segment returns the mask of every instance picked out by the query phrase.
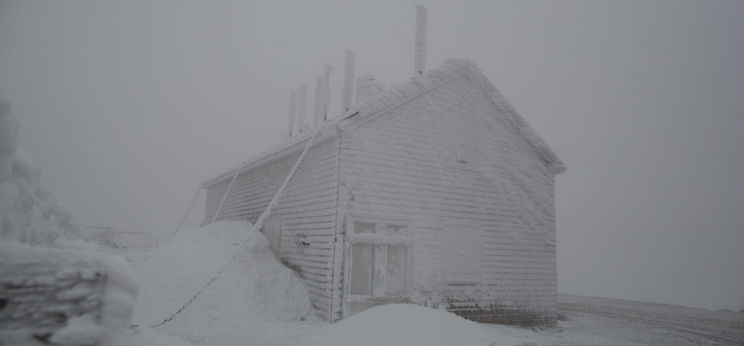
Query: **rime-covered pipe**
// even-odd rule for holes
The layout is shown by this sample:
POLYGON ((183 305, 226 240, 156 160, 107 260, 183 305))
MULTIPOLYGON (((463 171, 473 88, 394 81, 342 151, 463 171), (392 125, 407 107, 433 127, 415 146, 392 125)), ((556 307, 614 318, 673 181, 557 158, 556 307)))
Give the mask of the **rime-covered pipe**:
POLYGON ((348 112, 351 107, 352 99, 353 95, 354 81, 354 71, 355 57, 354 52, 350 50, 346 50, 345 54, 344 77, 344 87, 342 96, 343 104, 343 111, 348 112))
POLYGON ((293 129, 296 121, 297 111, 297 92, 293 90, 290 93, 290 104, 289 108, 288 127, 288 137, 292 137, 294 133, 293 129))
POLYGON ((322 95, 323 99, 322 106, 322 120, 325 121, 328 119, 328 114, 330 107, 330 96, 331 92, 330 87, 330 76, 332 72, 332 67, 329 65, 324 65, 323 86, 323 91, 322 95))
POLYGON ((304 84, 300 84, 298 88, 299 94, 299 107, 298 118, 297 122, 298 134, 304 131, 305 122, 305 118, 307 99, 307 86, 304 84))
POLYGON ((320 77, 316 77, 315 82, 315 89, 314 110, 314 114, 313 127, 317 127, 320 123, 322 109, 323 89, 322 84, 322 80, 320 77))
POLYGON ((416 5, 416 27, 414 53, 414 76, 422 75, 425 71, 426 67, 426 54, 427 44, 426 40, 427 22, 427 8, 422 5, 416 5))

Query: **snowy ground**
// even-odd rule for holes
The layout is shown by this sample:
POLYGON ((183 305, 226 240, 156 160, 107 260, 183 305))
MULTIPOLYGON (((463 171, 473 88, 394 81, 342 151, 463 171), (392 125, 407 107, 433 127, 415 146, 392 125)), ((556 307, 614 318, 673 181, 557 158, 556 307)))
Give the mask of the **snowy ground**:
POLYGON ((725 311, 713 311, 660 304, 609 299, 559 295, 559 311, 569 319, 565 323, 565 339, 577 343, 586 343, 595 336, 617 341, 618 343, 664 345, 700 345, 705 344, 728 345, 744 345, 744 313, 725 311))
POLYGON ((373 308, 331 326, 312 316, 308 298, 298 277, 277 261, 263 236, 246 223, 219 223, 202 229, 183 230, 176 238, 145 256, 141 253, 131 254, 133 267, 140 277, 140 295, 135 312, 135 322, 138 326, 130 331, 130 337, 119 345, 156 345, 171 346, 196 345, 423 345, 644 345, 744 344, 744 314, 693 309, 666 305, 560 295, 560 311, 565 317, 556 328, 530 329, 475 323, 446 312, 412 305, 390 305, 373 308), (159 327, 149 328, 169 317, 186 303, 221 268, 223 273, 193 301, 170 321, 159 327))

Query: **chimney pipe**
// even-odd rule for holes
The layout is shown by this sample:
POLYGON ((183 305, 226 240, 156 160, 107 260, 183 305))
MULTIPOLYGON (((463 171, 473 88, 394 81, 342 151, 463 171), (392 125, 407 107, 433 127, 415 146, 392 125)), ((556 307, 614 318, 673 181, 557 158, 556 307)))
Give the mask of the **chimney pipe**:
POLYGON ((299 106, 298 119, 297 123, 298 133, 302 133, 304 131, 305 123, 305 119, 307 99, 307 86, 304 84, 300 84, 298 88, 299 92, 299 106))
POLYGON ((314 112, 313 127, 317 127, 319 125, 322 114, 321 114, 323 106, 322 105, 323 94, 322 79, 319 77, 315 77, 315 89, 314 108, 314 112))
POLYGON ((426 40, 427 22, 427 8, 422 5, 416 5, 416 28, 414 54, 414 77, 422 75, 426 69, 426 49, 427 44, 426 40))
POLYGON ((322 120, 326 122, 328 118, 328 114, 330 106, 330 96, 331 92, 330 87, 330 76, 332 72, 332 67, 329 65, 324 65, 323 89, 323 93, 322 95, 323 99, 322 106, 323 106, 322 111, 322 120))
POLYGON ((292 137, 294 133, 293 129, 295 124, 297 112, 297 92, 293 90, 290 93, 290 103, 288 127, 288 137, 292 137))
POLYGON ((352 102, 354 83, 354 71, 355 55, 352 50, 346 50, 345 54, 344 77, 344 87, 342 95, 343 107, 343 111, 347 112, 350 110, 352 102))

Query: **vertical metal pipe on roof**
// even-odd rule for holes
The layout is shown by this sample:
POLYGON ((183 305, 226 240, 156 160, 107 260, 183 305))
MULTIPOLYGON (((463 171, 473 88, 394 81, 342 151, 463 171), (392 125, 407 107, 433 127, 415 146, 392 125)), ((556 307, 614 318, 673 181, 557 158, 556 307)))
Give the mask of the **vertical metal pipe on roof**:
POLYGON ((332 72, 332 66, 328 65, 324 65, 323 86, 323 92, 322 97, 323 95, 322 106, 323 104, 322 113, 322 120, 326 122, 328 118, 328 114, 330 106, 330 96, 331 92, 330 87, 330 76, 332 72))
POLYGON ((355 56, 353 50, 346 50, 345 54, 344 77, 344 87, 342 96, 343 104, 343 111, 347 112, 350 110, 352 102, 354 83, 354 62, 355 56))
POLYGON ((299 108, 297 125, 298 133, 302 133, 304 131, 305 123, 305 117, 307 105, 307 87, 305 84, 301 84, 298 86, 299 96, 299 108))
POLYGON ((319 77, 315 77, 315 89, 314 108, 314 112, 313 127, 317 127, 320 124, 322 116, 322 108, 323 108, 322 104, 323 94, 322 79, 319 77))
POLYGON ((426 40, 427 22, 427 8, 422 5, 416 5, 416 29, 414 47, 414 77, 422 75, 426 69, 426 52, 427 44, 426 40))
POLYGON ((292 137, 295 132, 294 129, 297 113, 297 91, 293 90, 290 93, 290 104, 289 108, 288 127, 288 137, 292 137))

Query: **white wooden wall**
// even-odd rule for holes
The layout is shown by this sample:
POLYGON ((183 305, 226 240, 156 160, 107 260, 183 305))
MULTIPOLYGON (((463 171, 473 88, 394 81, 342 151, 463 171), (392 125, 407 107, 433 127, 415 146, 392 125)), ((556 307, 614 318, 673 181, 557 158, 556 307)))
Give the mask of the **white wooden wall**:
MULTIPOLYGON (((406 104, 380 116, 353 124, 350 120, 341 137, 339 214, 357 213, 387 216, 396 220, 409 220, 413 225, 415 238, 412 298, 414 302, 447 308, 469 318, 502 322, 529 323, 531 318, 555 322, 557 283, 555 241, 554 178, 531 146, 518 133, 517 127, 503 113, 508 108, 492 103, 486 91, 472 83, 463 75, 406 104), (443 245, 444 233, 473 228, 480 232, 477 260, 480 264, 477 276, 470 285, 452 285, 444 282, 458 275, 447 274, 443 245)), ((334 306, 334 317, 340 313, 340 306, 334 306)))
MULTIPOLYGON (((331 303, 332 259, 334 255, 334 238, 336 230, 338 155, 338 140, 334 138, 325 138, 315 143, 308 153, 293 179, 286 189, 272 213, 272 219, 278 219, 281 229, 281 243, 280 258, 303 277, 309 291, 311 301, 319 316, 325 319, 329 318, 331 303), (297 242, 300 238, 306 246, 298 246, 297 242)), ((229 195, 217 220, 248 220, 254 223, 280 186, 299 155, 299 151, 289 156, 241 173, 238 177, 229 195)), ((230 181, 232 176, 207 188, 207 196, 204 220, 210 221, 230 181)))

